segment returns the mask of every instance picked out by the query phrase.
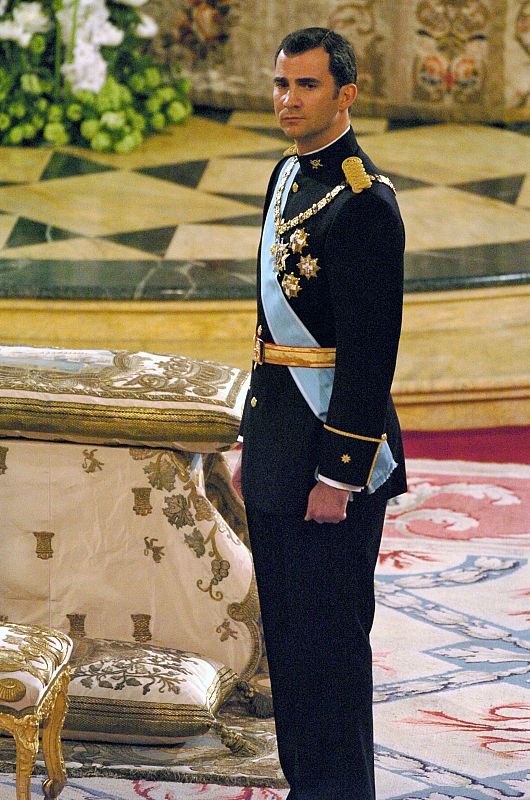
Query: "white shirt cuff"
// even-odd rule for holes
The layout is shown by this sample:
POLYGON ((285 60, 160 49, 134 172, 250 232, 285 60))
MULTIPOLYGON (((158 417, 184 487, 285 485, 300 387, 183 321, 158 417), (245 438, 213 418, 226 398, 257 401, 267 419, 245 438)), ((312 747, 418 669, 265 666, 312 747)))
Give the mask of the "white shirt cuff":
POLYGON ((336 481, 323 476, 319 473, 317 476, 318 480, 336 488, 357 492, 362 491, 364 487, 360 486, 355 486, 336 481))
POLYGON ((244 439, 242 435, 240 433, 237 438, 237 441, 241 443, 245 440, 244 439))

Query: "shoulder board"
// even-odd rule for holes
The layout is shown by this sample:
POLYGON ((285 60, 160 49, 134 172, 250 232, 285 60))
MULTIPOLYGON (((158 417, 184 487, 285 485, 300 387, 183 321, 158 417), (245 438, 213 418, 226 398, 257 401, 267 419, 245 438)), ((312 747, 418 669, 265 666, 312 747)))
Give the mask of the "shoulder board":
POLYGON ((293 144, 284 150, 283 155, 287 157, 297 155, 297 149, 296 144, 293 144))
POLYGON ((347 181, 354 193, 359 193, 366 189, 371 187, 372 183, 372 178, 367 174, 362 160, 358 157, 349 157, 342 162, 342 168, 347 181))
POLYGON ((396 194, 396 190, 393 184, 389 178, 380 174, 367 174, 364 166, 360 158, 356 157, 352 157, 345 159, 342 163, 342 168, 348 183, 354 193, 360 193, 365 189, 371 187, 373 182, 382 183, 386 185, 396 194))

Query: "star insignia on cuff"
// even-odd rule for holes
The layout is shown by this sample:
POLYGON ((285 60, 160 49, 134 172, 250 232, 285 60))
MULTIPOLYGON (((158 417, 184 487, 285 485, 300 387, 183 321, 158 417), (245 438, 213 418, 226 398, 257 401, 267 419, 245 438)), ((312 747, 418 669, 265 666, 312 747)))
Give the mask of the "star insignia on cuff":
POLYGON ((341 461, 345 464, 347 464, 351 462, 351 456, 347 454, 343 454, 341 458, 341 461))

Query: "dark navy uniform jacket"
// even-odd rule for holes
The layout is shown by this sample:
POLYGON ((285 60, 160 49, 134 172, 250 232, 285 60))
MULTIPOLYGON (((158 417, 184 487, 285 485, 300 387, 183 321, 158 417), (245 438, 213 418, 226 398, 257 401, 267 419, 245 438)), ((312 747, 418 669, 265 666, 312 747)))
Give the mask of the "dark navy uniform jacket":
MULTIPOLYGON (((305 513, 308 495, 316 480, 316 473, 343 484, 366 486, 374 459, 378 440, 385 434, 398 467, 377 491, 388 498, 406 492, 405 466, 399 424, 390 393, 401 327, 403 284, 404 229, 393 190, 384 183, 373 182, 371 187, 355 194, 348 185, 326 207, 300 224, 308 234, 305 253, 318 260, 319 270, 313 278, 302 277, 296 265, 300 255, 290 255, 285 272, 300 276, 300 292, 287 301, 321 347, 336 347, 335 377, 326 423, 333 431, 328 430, 308 406, 286 366, 263 364, 253 369, 240 430, 243 440, 242 485, 246 506, 272 513, 305 513)), ((315 155, 299 156, 300 168, 282 214, 284 221, 292 218, 322 198, 331 189, 345 180, 342 163, 347 156, 360 156, 368 174, 379 172, 358 144, 352 130, 315 155)), ((258 256, 258 299, 257 330, 261 325, 261 339, 273 343, 261 301, 260 260, 258 256)), ((273 171, 266 196, 265 215, 273 196, 284 158, 273 171)), ((294 228, 285 233, 281 239, 287 242, 294 228)), ((360 501, 352 494, 352 502, 360 501)))

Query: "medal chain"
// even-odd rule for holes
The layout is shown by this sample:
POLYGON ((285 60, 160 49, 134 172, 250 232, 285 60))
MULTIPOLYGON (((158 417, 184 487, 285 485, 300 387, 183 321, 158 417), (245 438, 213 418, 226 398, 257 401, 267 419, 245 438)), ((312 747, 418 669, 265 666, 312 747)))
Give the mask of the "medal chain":
POLYGON ((344 182, 336 186, 330 191, 320 200, 304 211, 289 220, 285 221, 281 217, 280 211, 284 188, 289 176, 294 168, 296 161, 294 158, 289 168, 285 172, 277 192, 274 208, 274 218, 276 241, 278 242, 281 235, 291 228, 295 227, 317 213, 330 203, 348 184, 344 182))

